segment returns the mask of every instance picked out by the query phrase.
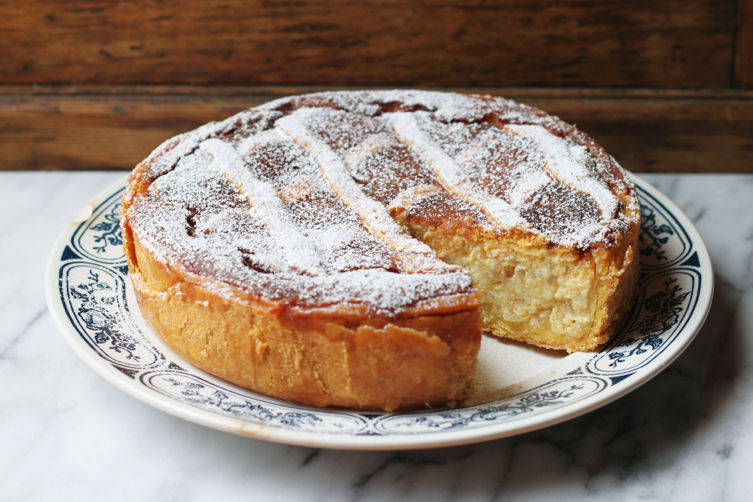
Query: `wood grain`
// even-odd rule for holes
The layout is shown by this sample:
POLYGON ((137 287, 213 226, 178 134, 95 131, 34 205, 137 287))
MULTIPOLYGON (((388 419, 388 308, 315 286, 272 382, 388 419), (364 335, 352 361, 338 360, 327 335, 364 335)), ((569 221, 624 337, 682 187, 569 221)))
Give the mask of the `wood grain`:
POLYGON ((734 74, 734 84, 740 86, 753 87, 753 0, 738 0, 738 18, 735 49, 734 74))
POLYGON ((165 2, 141 0, 132 2, 41 0, 5 0, 0 28, 0 84, 139 84, 372 86, 376 85, 443 86, 597 86, 719 88, 729 87, 734 50, 737 7, 736 0, 616 0, 608 2, 593 0, 517 0, 499 1, 467 0, 458 2, 377 0, 253 1, 242 0, 165 2))
MULTIPOLYGON (((57 89, 0 88, 0 169, 130 169, 164 140, 210 120, 221 119, 235 112, 281 95, 305 92, 313 88, 216 88, 210 89, 187 87, 134 88, 80 87, 57 89)), ((626 90, 489 88, 485 89, 460 89, 504 95, 544 109, 578 126, 594 137, 627 168, 634 171, 679 172, 753 172, 753 91, 678 91, 626 90)))

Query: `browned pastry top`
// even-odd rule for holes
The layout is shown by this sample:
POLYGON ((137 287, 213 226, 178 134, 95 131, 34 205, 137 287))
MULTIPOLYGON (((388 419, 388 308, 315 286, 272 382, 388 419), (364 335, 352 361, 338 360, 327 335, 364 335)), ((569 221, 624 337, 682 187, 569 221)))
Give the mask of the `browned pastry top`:
POLYGON ((470 276, 460 268, 441 262, 427 246, 408 235, 389 215, 396 207, 439 225, 463 225, 489 235, 516 235, 541 244, 571 247, 579 252, 612 245, 640 214, 634 190, 618 164, 588 136, 544 112, 501 98, 420 91, 358 91, 311 94, 277 100, 167 141, 135 170, 124 200, 131 228, 150 252, 217 291, 237 295, 239 290, 264 301, 306 309, 345 305, 378 313, 398 313, 425 301, 473 294, 470 276))

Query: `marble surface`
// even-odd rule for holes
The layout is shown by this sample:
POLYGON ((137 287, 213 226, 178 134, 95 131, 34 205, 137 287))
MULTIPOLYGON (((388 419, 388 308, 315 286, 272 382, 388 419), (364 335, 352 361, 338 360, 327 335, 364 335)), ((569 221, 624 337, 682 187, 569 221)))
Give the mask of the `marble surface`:
POLYGON ((550 428, 507 439, 460 447, 406 452, 356 452, 321 450, 268 443, 204 428, 166 414, 133 399, 104 381, 77 358, 53 325, 44 300, 44 269, 49 249, 62 228, 94 194, 125 174, 109 172, 69 173, 0 173, 0 473, 0 501, 36 500, 212 500, 220 496, 225 500, 409 500, 518 501, 603 500, 750 501, 753 482, 753 213, 748 206, 753 196, 753 175, 643 175, 684 210, 704 238, 715 268, 716 290, 709 318, 693 344, 676 362, 649 383, 625 397, 590 414, 550 428))

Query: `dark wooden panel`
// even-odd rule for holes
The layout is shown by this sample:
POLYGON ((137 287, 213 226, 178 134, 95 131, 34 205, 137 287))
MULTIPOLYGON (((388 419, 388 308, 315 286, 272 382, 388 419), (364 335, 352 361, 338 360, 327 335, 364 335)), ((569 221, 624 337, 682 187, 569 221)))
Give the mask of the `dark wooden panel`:
POLYGON ((753 0, 738 0, 738 20, 736 37, 734 81, 737 86, 753 87, 753 0))
POLYGON ((262 1, 228 0, 217 2, 187 0, 180 2, 138 1, 131 2, 43 0, 5 0, 0 28, 0 83, 48 84, 52 83, 252 85, 294 85, 595 86, 721 88, 730 86, 737 10, 735 0, 562 0, 463 1, 459 2, 375 0, 262 1))
MULTIPOLYGON (((5 89, 5 94, 0 94, 0 169, 76 169, 131 168, 167 137, 193 128, 206 121, 223 118, 237 111, 283 94, 305 92, 300 88, 227 89, 196 89, 190 88, 134 88, 140 92, 128 95, 123 88, 97 88, 97 94, 81 94, 85 89, 75 88, 51 91, 42 89, 40 94, 5 89)), ((527 90, 519 89, 487 89, 482 91, 505 95, 544 109, 574 123, 597 139, 627 168, 634 171, 677 172, 753 172, 753 91, 722 92, 662 91, 527 90)))

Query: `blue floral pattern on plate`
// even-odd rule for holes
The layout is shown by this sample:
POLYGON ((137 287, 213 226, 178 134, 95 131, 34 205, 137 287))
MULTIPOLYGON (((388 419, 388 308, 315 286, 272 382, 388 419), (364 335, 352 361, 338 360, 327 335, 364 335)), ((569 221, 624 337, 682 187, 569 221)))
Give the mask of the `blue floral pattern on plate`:
POLYGON ((686 217, 665 198, 640 180, 636 180, 642 207, 643 224, 640 239, 641 274, 638 299, 625 326, 601 352, 576 356, 567 372, 551 378, 533 378, 523 387, 498 400, 466 407, 399 414, 373 413, 311 408, 277 400, 225 383, 191 366, 165 347, 154 333, 135 322, 127 292, 126 272, 118 215, 123 183, 96 199, 90 217, 72 230, 64 230, 50 259, 48 274, 48 303, 71 344, 88 363, 115 384, 139 398, 176 415, 223 430, 288 443, 345 448, 411 448, 477 441, 514 434, 577 416, 611 400, 645 382, 678 355, 689 344, 705 318, 711 298, 711 267, 705 247, 686 217))

